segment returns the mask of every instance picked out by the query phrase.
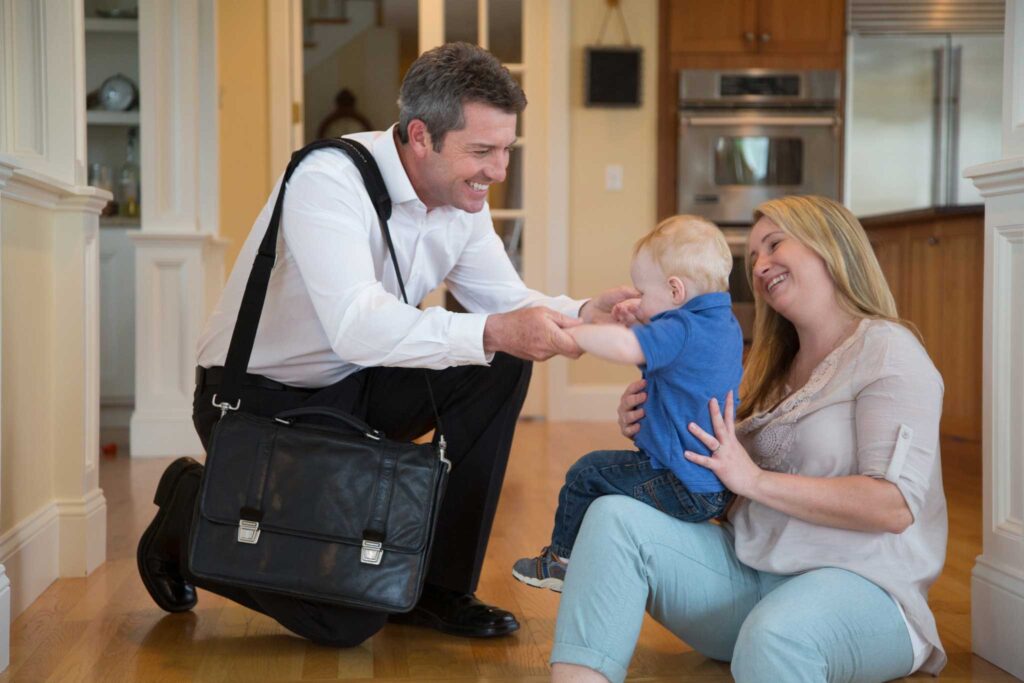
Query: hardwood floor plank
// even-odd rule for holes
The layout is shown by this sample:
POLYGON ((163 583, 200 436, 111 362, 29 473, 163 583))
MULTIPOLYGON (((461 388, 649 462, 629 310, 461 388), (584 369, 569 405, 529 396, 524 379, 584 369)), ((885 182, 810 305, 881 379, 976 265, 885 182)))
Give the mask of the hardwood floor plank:
MULTIPOLYGON (((318 646, 295 636, 268 618, 202 590, 196 610, 169 616, 152 603, 137 574, 134 557, 136 542, 157 509, 150 503, 155 485, 170 459, 103 458, 100 477, 108 505, 108 561, 89 577, 58 580, 11 625, 12 661, 0 681, 142 681, 146 683, 363 680, 384 683, 472 681, 482 683, 539 683, 548 681, 548 660, 553 642, 559 595, 519 584, 511 576, 511 564, 520 557, 534 555, 548 542, 558 494, 567 467, 590 450, 629 447, 612 423, 581 424, 522 421, 518 430, 478 592, 481 599, 514 611, 523 627, 510 637, 491 640, 460 639, 409 626, 389 625, 360 647, 342 650, 318 646)), ((970 653, 970 575, 981 546, 980 448, 959 442, 948 449, 955 455, 943 462, 949 505, 950 539, 945 570, 929 596, 951 661, 941 678, 946 681, 1005 683, 1016 679, 970 653)), ((705 683, 730 680, 728 665, 704 658, 646 616, 628 680, 643 683, 694 681, 705 683)), ((906 680, 930 679, 922 674, 906 680)))

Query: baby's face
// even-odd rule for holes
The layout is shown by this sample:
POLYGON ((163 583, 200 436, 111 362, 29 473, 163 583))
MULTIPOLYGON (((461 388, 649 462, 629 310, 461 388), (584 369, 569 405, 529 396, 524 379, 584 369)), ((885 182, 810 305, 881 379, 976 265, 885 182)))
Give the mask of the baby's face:
POLYGON ((631 278, 634 286, 641 294, 641 301, 638 316, 642 322, 647 322, 655 315, 680 306, 673 299, 673 293, 668 278, 654 259, 649 249, 644 248, 637 254, 632 263, 631 270, 631 278))

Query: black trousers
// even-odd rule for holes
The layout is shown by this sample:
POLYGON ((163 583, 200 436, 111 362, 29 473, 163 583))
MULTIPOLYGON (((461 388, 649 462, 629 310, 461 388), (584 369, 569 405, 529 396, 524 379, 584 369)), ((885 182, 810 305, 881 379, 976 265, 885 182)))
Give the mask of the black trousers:
MULTIPOLYGON (((426 584, 470 594, 476 590, 516 425, 529 384, 532 364, 499 352, 489 366, 462 366, 436 371, 400 368, 368 368, 324 389, 299 389, 255 380, 242 388, 242 409, 266 417, 294 407, 329 406, 352 413, 394 440, 412 440, 435 428, 435 419, 428 395, 425 374, 429 375, 448 446, 448 456, 453 464, 437 526, 426 584)), ((339 646, 355 646, 383 627, 386 615, 225 586, 189 575, 186 560, 182 571, 198 586, 271 616, 291 631, 317 642, 339 646)), ((205 448, 221 411, 211 404, 217 385, 196 386, 193 410, 194 423, 205 448)))

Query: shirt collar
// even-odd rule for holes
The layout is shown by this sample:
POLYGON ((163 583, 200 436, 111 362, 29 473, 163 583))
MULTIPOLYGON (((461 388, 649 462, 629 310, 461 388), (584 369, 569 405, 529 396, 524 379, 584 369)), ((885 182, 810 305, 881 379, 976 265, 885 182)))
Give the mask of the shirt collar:
POLYGON ((403 166, 398 151, 395 131, 396 123, 375 138, 372 143, 372 153, 379 166, 384 181, 393 204, 399 204, 405 202, 419 199, 403 166))
POLYGON ((713 292, 695 297, 685 304, 682 309, 694 312, 719 307, 727 307, 731 306, 731 295, 727 292, 713 292))

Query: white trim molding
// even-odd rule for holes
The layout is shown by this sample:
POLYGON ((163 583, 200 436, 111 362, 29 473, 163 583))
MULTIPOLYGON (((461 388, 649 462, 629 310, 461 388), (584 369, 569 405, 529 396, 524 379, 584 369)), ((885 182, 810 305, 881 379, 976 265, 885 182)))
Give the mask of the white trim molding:
MULTIPOLYGON (((1024 396, 1019 389, 1024 383, 1024 243, 1024 157, 1014 157, 969 168, 964 175, 972 179, 985 201, 985 241, 983 375, 983 550, 972 571, 972 646, 975 653, 1020 678, 1024 678, 1024 651, 1020 647, 1020 626, 1024 621, 1024 396)), ((1012 33, 1007 35, 1007 50, 1012 50, 1012 33)), ((1006 85, 1007 96, 1012 94, 1013 84, 1006 85)))
POLYGON ((59 558, 59 573, 61 577, 78 577, 88 575, 105 561, 106 537, 106 501, 102 491, 96 487, 81 498, 57 500, 56 504, 59 522, 60 553, 59 558))
POLYGON ((217 141, 216 10, 214 0, 179 0, 170 4, 159 0, 139 0, 140 80, 147 86, 142 90, 141 123, 143 197, 141 232, 134 234, 136 295, 135 302, 135 409, 130 422, 130 451, 133 456, 199 455, 203 452, 191 420, 196 341, 223 283, 224 243, 217 239, 219 170, 217 141))
POLYGON ((60 537, 58 508, 55 502, 42 507, 33 514, 27 517, 0 537, 0 561, 9 580, 11 592, 10 599, 11 617, 20 614, 59 577, 60 537))
POLYGON ((201 455, 203 450, 192 423, 192 395, 194 387, 195 349, 199 334, 213 303, 211 292, 217 291, 222 282, 224 242, 203 234, 147 234, 145 230, 131 237, 135 243, 136 293, 136 370, 135 385, 136 407, 130 424, 131 455, 142 457, 201 455))
POLYGON ((81 0, 49 0, 45 2, 20 2, 16 0, 0 0, 0 151, 18 157, 19 165, 71 184, 83 183, 85 179, 85 115, 84 14, 81 0))
POLYGON ((4 565, 0 563, 0 672, 4 671, 10 666, 10 633, 12 602, 11 584, 4 565))
POLYGON ((1004 37, 1004 55, 1003 76, 1004 80, 1003 103, 1003 158, 1024 156, 1024 88, 1020 84, 1024 83, 1024 0, 1007 0, 1006 5, 1004 37))
POLYGON ((103 208, 113 197, 111 193, 102 189, 69 183, 41 172, 23 167, 21 159, 10 154, 0 154, 0 190, 5 198, 41 208, 94 215, 97 219, 103 208))

